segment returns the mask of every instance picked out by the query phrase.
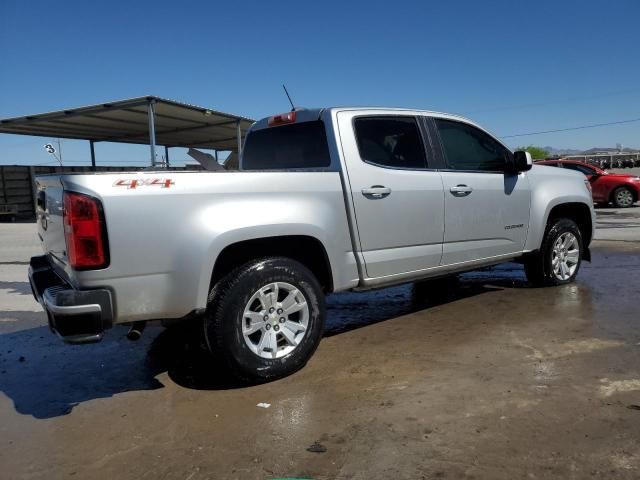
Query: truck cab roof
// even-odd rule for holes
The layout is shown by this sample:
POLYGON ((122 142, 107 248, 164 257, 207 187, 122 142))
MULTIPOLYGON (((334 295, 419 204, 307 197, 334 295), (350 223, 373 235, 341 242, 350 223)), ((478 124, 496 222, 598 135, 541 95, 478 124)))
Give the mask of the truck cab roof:
POLYGON ((263 118, 254 123, 250 129, 250 131, 276 126, 272 124, 274 118, 296 112, 293 120, 285 123, 299 123, 318 120, 327 113, 331 116, 334 112, 343 111, 354 111, 373 112, 378 111, 387 113, 391 113, 395 112, 400 113, 422 115, 434 117, 451 119, 461 121, 482 128, 471 120, 460 115, 428 110, 404 108, 400 107, 362 106, 333 106, 335 107, 313 108, 297 108, 290 112, 282 113, 263 118))

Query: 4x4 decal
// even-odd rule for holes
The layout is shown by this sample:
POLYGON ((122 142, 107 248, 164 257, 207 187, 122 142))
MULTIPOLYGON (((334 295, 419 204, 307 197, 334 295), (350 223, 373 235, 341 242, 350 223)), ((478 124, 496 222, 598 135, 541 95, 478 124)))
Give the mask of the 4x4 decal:
POLYGON ((148 179, 120 179, 113 183, 113 187, 127 187, 127 189, 135 189, 139 187, 150 186, 157 186, 161 188, 170 188, 170 186, 175 184, 174 180, 170 178, 152 178, 148 179))

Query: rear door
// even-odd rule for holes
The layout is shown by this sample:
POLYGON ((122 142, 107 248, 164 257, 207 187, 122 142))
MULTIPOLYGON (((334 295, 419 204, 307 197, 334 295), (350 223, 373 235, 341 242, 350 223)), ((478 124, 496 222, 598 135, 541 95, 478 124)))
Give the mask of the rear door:
POLYGON ((355 222, 367 275, 371 278, 400 274, 439 266, 442 254, 443 228, 443 192, 442 181, 438 172, 429 168, 428 139, 419 118, 410 114, 374 110, 369 112, 339 112, 337 116, 339 133, 355 215, 355 222))
POLYGON ((441 171, 444 189, 445 225, 442 265, 452 265, 511 254, 522 251, 526 240, 530 213, 530 188, 526 173, 515 174, 505 173, 507 161, 512 153, 481 129, 467 123, 448 119, 435 118, 430 125, 436 128, 440 139, 439 145, 447 167, 441 171))

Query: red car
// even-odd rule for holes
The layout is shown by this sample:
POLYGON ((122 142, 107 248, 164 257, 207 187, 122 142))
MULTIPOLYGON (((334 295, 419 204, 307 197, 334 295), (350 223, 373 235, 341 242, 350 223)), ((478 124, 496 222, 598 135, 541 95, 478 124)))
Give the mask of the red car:
POLYGON ((632 175, 613 173, 608 172, 597 167, 580 161, 566 160, 546 160, 536 162, 536 164, 558 167, 579 171, 586 175, 591 184, 594 203, 606 204, 610 202, 615 206, 619 208, 631 207, 640 197, 640 177, 632 175))

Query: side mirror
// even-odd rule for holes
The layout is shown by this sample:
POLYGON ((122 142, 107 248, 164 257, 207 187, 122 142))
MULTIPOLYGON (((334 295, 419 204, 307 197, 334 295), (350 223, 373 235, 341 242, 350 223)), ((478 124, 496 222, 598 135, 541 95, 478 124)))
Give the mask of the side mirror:
POLYGON ((513 161, 512 172, 517 173, 527 171, 531 169, 533 165, 533 161, 530 153, 526 151, 516 151, 513 155, 513 161))

